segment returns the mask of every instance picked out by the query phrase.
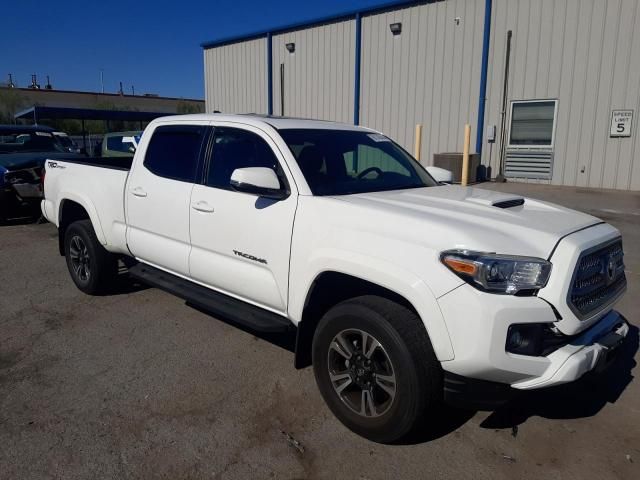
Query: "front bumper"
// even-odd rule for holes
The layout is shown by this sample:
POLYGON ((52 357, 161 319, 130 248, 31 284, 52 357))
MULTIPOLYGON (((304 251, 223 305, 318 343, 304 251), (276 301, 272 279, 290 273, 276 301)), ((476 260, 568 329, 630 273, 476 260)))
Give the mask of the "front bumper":
POLYGON ((615 346, 606 344, 603 339, 612 332, 624 339, 630 327, 618 312, 611 310, 589 328, 578 334, 570 337, 551 353, 544 356, 532 356, 509 353, 505 347, 509 326, 513 324, 542 323, 553 325, 558 320, 550 304, 538 297, 519 297, 507 295, 492 295, 481 292, 468 285, 463 285, 439 299, 438 303, 446 322, 455 354, 454 359, 442 362, 442 367, 446 372, 464 377, 510 385, 515 389, 524 390, 547 387, 577 380, 585 373, 597 367, 615 346))
POLYGON ((617 311, 611 311, 594 326, 574 339, 568 344, 547 356, 550 361, 549 368, 539 377, 511 384, 513 388, 524 390, 542 388, 574 381, 581 377, 586 373, 593 370, 601 370, 605 368, 611 363, 629 332, 629 325, 617 311))
POLYGON ((527 381, 511 384, 496 382, 467 377, 444 371, 444 401, 453 407, 471 408, 477 410, 494 410, 512 400, 527 391, 556 386, 565 383, 576 381, 589 372, 600 374, 610 367, 621 350, 629 331, 629 324, 616 312, 611 312, 598 324, 583 335, 575 338, 571 343, 548 356, 553 357, 547 374, 527 381))

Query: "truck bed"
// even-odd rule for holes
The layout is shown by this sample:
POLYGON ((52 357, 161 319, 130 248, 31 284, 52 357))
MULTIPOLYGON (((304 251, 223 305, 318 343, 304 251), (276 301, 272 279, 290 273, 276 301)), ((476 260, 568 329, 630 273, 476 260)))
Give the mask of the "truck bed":
POLYGON ((45 163, 46 174, 44 188, 44 200, 42 206, 43 213, 48 220, 59 226, 61 209, 69 202, 77 203, 87 211, 98 238, 109 250, 118 253, 129 253, 126 244, 125 197, 124 193, 128 175, 132 164, 132 157, 86 157, 88 158, 48 159, 45 163))
POLYGON ((129 156, 125 157, 96 157, 74 158, 61 158, 60 161, 64 161, 66 163, 74 163, 97 167, 121 170, 129 171, 131 168, 133 160, 133 156, 129 156))

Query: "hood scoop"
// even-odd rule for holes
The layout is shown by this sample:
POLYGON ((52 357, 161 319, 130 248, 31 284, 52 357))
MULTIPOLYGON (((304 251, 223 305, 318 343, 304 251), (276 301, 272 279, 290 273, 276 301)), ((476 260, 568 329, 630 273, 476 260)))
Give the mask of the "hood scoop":
POLYGON ((466 201, 490 207, 495 207, 505 209, 523 205, 526 201, 522 196, 510 194, 503 194, 496 192, 475 189, 472 195, 465 198, 466 201))
POLYGON ((492 206, 503 209, 510 208, 523 205, 525 202, 524 198, 519 198, 515 199, 512 199, 500 201, 493 203, 492 206))

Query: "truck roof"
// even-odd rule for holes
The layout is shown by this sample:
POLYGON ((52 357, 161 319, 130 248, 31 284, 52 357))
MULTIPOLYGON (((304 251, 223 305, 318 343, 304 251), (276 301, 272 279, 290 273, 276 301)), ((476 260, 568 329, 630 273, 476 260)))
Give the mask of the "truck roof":
POLYGON ((322 120, 278 116, 258 114, 227 114, 215 113, 213 114, 201 114, 179 115, 158 118, 153 122, 162 122, 186 120, 213 121, 224 121, 235 122, 257 126, 261 126, 268 125, 276 129, 327 129, 350 130, 356 130, 372 132, 373 130, 360 126, 344 123, 322 120))

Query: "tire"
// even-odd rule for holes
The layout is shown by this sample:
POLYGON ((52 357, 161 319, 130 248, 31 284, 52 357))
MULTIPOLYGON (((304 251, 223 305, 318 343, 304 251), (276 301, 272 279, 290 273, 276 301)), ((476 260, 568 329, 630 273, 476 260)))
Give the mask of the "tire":
POLYGON ((443 402, 442 369, 434 353, 427 333, 421 320, 412 310, 385 298, 374 296, 362 296, 342 302, 331 309, 321 319, 315 332, 312 347, 313 365, 317 385, 325 401, 336 417, 352 431, 375 442, 388 443, 400 440, 421 425, 426 413, 437 411, 443 402))
POLYGON ((98 240, 90 220, 80 220, 70 224, 65 233, 64 246, 66 261, 71 277, 78 288, 85 293, 92 295, 107 293, 113 285, 117 272, 117 258, 103 247, 98 240))

